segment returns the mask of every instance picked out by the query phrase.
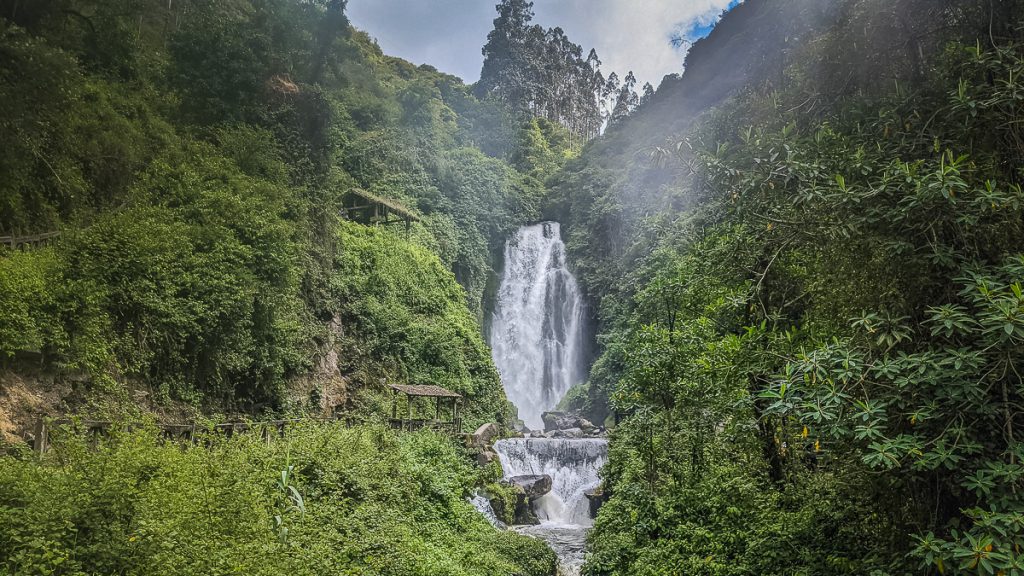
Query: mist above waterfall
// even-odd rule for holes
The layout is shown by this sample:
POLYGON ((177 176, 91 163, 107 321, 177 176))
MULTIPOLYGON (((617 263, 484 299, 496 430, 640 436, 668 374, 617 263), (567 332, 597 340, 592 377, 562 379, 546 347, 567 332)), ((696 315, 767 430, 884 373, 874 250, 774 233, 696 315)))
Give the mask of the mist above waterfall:
POLYGON ((490 330, 490 340, 494 359, 507 395, 519 410, 519 416, 530 428, 543 429, 542 413, 553 408, 571 387, 583 380, 583 307, 576 279, 567 268, 565 247, 560 234, 560 225, 555 222, 545 222, 522 228, 507 242, 504 255, 505 263, 490 330))

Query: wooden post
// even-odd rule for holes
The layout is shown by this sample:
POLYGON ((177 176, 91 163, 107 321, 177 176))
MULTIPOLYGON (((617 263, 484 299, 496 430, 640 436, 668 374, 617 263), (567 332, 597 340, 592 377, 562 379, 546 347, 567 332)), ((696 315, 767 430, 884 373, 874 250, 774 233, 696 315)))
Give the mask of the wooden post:
POLYGON ((397 408, 398 396, 397 391, 392 389, 392 420, 397 419, 397 408))
POLYGON ((440 421, 441 419, 441 398, 439 397, 437 398, 436 399, 436 420, 440 421))
POLYGON ((44 417, 40 416, 36 422, 33 448, 37 453, 42 454, 48 449, 48 427, 44 417))
POLYGON ((411 432, 412 426, 413 409, 412 404, 412 396, 407 394, 407 412, 408 428, 411 432))

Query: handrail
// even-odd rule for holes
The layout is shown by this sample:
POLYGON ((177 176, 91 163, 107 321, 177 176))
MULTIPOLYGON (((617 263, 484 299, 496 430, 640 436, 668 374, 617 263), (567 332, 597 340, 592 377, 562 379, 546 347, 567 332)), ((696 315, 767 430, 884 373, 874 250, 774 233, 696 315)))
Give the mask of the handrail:
POLYGON ((27 246, 34 247, 47 244, 54 239, 61 235, 61 231, 52 231, 38 234, 23 236, 16 236, 10 235, 4 236, 0 236, 0 245, 5 245, 12 249, 16 249, 20 247, 27 246))

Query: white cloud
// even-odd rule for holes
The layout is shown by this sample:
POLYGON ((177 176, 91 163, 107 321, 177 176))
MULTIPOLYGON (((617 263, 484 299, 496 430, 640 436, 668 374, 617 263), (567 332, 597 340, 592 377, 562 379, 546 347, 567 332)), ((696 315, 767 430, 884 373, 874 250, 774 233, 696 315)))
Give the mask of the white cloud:
MULTIPOLYGON (((664 75, 681 71, 685 50, 673 49, 670 39, 673 32, 697 22, 709 24, 730 4, 730 0, 534 0, 535 22, 545 27, 561 26, 572 41, 586 49, 597 48, 606 75, 615 70, 620 76, 633 69, 640 85, 648 81, 657 86, 664 75)), ((471 82, 477 80, 482 62, 481 48, 492 26, 497 0, 349 0, 348 13, 354 24, 377 38, 385 52, 419 64, 428 63, 471 82)))
POLYGON ((656 87, 664 75, 681 72, 686 48, 676 49, 671 44, 671 34, 680 28, 687 28, 693 23, 710 24, 730 4, 730 0, 535 0, 536 21, 547 27, 560 25, 571 39, 585 48, 595 47, 602 60, 606 75, 613 70, 622 76, 631 69, 640 83, 650 82, 656 87))

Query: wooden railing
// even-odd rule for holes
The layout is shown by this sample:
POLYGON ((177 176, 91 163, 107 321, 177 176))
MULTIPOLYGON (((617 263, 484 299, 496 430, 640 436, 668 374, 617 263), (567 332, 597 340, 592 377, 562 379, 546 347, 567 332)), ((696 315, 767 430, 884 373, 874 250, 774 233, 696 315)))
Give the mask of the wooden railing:
MULTIPOLYGON (((338 422, 349 428, 364 422, 360 419, 349 417, 318 419, 285 419, 256 422, 229 422, 209 425, 196 423, 178 424, 156 423, 156 427, 164 439, 196 443, 205 435, 213 434, 225 437, 231 437, 236 434, 258 432, 261 438, 268 442, 276 438, 284 438, 288 427, 305 422, 338 422)), ((114 427, 121 425, 112 421, 86 420, 75 420, 67 418, 53 419, 40 417, 36 422, 34 429, 33 450, 39 453, 47 451, 50 446, 50 435, 54 430, 69 429, 79 432, 84 432, 86 436, 93 440, 109 436, 114 427)), ((146 425, 127 423, 122 425, 128 430, 147 427, 146 425)))
POLYGON ((392 429, 407 431, 415 431, 427 429, 454 434, 458 434, 462 432, 462 419, 458 418, 453 421, 445 421, 426 419, 407 419, 393 418, 388 421, 392 429))
POLYGON ((0 236, 0 245, 6 246, 12 249, 22 249, 22 250, 38 248, 47 245, 60 235, 60 231, 54 231, 39 234, 24 236, 0 236))
MULTIPOLYGON (((333 418, 285 419, 256 422, 232 422, 213 424, 202 424, 196 423, 176 424, 158 423, 154 425, 160 432, 161 437, 167 440, 196 443, 211 434, 227 437, 245 433, 259 433, 261 438, 269 443, 276 438, 284 438, 288 427, 303 423, 339 423, 348 428, 367 423, 362 419, 344 415, 333 418)), ((52 419, 41 417, 35 423, 32 446, 34 451, 41 453, 46 452, 50 446, 50 435, 55 430, 70 429, 76 432, 83 432, 92 440, 108 437, 116 426, 123 426, 127 430, 145 428, 146 424, 118 423, 111 421, 89 420, 78 420, 67 418, 52 419)), ((460 418, 452 422, 444 422, 433 420, 389 420, 391 428, 402 431, 414 431, 429 429, 456 435, 461 433, 462 422, 460 418)))

